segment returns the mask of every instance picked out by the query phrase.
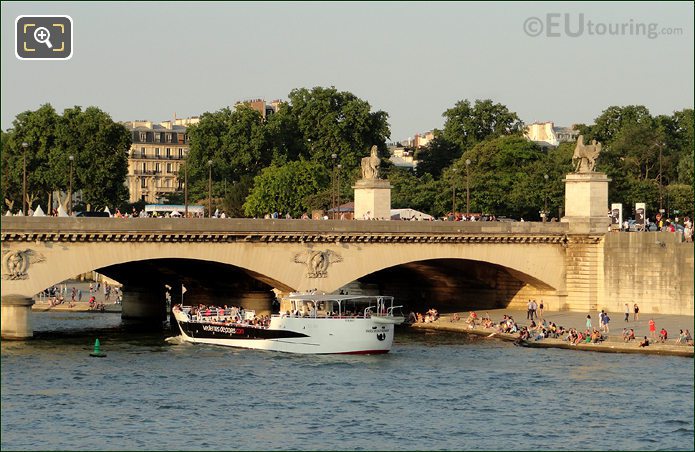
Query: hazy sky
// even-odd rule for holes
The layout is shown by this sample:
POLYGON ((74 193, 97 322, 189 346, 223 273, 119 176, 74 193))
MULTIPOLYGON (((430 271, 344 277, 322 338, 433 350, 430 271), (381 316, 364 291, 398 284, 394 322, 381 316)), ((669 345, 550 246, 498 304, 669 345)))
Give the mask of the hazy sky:
POLYGON ((389 114, 393 141, 443 125, 442 113, 460 99, 492 99, 508 106, 526 122, 553 120, 558 126, 591 121, 610 105, 644 104, 656 115, 693 107, 693 2, 671 3, 413 3, 315 3, 285 2, 262 3, 142 2, 113 3, 65 2, 2 2, 1 127, 7 130, 16 114, 50 102, 60 113, 65 107, 97 105, 118 121, 137 119, 163 120, 214 111, 246 98, 285 99, 294 87, 332 86, 350 92, 389 114), (69 61, 19 61, 14 54, 14 23, 17 15, 70 14, 74 24, 74 56, 69 61), (645 36, 638 26, 646 30, 652 23, 657 35, 645 36), (663 28, 681 29, 674 34, 661 34, 663 28), (620 35, 609 35, 611 26, 620 35))

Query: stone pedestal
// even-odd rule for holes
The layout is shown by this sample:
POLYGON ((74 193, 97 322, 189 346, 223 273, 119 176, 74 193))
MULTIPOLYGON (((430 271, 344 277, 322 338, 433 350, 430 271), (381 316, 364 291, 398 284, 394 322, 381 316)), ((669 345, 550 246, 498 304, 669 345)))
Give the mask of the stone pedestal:
POLYGON ((365 218, 381 220, 390 220, 391 214, 391 187, 388 180, 376 179, 359 179, 352 188, 354 189, 354 218, 360 220, 365 218))
POLYGON ((565 215, 560 221, 570 223, 570 233, 606 233, 610 225, 610 219, 607 214, 609 209, 608 200, 608 184, 611 180, 603 173, 592 172, 590 173, 578 173, 568 174, 564 180, 565 184, 565 215))
POLYGON ((31 308, 34 303, 34 299, 18 295, 9 295, 2 297, 0 309, 1 311, 1 335, 2 339, 17 340, 29 339, 33 337, 32 313, 31 308))

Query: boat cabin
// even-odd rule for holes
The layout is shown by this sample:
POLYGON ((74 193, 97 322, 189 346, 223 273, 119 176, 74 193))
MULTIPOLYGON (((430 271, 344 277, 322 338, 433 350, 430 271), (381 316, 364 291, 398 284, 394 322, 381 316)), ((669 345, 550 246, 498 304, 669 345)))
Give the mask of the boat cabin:
POLYGON ((290 296, 281 300, 280 314, 285 316, 300 317, 323 318, 331 317, 346 318, 354 317, 365 318, 374 315, 383 315, 390 314, 393 309, 393 297, 387 296, 333 295, 301 294, 291 294, 290 296))

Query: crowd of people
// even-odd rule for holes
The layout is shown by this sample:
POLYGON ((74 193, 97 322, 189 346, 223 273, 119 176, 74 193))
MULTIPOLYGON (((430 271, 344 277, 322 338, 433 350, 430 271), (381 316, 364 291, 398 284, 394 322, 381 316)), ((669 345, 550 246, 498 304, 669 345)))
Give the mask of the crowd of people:
MULTIPOLYGON (((241 306, 238 307, 225 305, 221 307, 209 305, 200 304, 197 306, 193 306, 188 313, 190 319, 200 322, 208 322, 221 325, 232 325, 249 326, 267 328, 270 326, 270 315, 256 316, 254 311, 247 311, 241 306), (252 316, 246 315, 253 312, 252 316)), ((174 309, 181 309, 178 305, 174 309)))
POLYGON ((436 309, 432 308, 424 313, 411 311, 408 316, 407 323, 431 323, 439 320, 440 316, 439 312, 436 309))
MULTIPOLYGON (((481 317, 474 311, 470 311, 467 317, 463 320, 467 325, 468 329, 480 328, 492 331, 492 336, 498 333, 518 335, 515 342, 520 345, 527 341, 538 341, 548 338, 561 340, 571 345, 590 344, 600 344, 608 339, 610 317, 603 309, 599 314, 599 327, 592 326, 591 315, 586 315, 586 323, 584 328, 565 327, 543 318, 526 318, 531 322, 526 325, 519 324, 511 315, 505 314, 499 322, 493 321, 487 312, 481 317)), ((648 326, 650 331, 651 343, 647 336, 640 342, 639 347, 645 347, 656 342, 667 344, 669 340, 668 332, 664 326, 657 334, 655 320, 649 319, 648 326)), ((693 337, 688 329, 681 329, 678 338, 674 339, 674 343, 693 346, 693 337)), ((437 320, 439 316, 432 318, 428 314, 436 309, 430 309, 427 316, 411 313, 411 319, 418 323, 429 323, 437 320)), ((626 343, 637 341, 634 328, 624 327, 622 333, 622 340, 626 343)), ((460 313, 453 313, 449 318, 449 322, 453 323, 463 321, 460 313)), ((638 320, 639 308, 635 303, 635 320, 638 320)), ((625 321, 628 322, 627 314, 625 321)))

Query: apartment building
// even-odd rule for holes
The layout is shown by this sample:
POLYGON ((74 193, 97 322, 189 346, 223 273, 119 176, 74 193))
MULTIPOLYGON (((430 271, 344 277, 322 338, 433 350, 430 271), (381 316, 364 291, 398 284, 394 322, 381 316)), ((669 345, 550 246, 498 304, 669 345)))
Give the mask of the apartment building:
POLYGON ((156 123, 145 120, 128 121, 124 123, 132 135, 132 145, 129 151, 127 183, 129 191, 129 199, 131 203, 142 200, 148 203, 162 203, 166 201, 168 195, 183 189, 183 180, 179 178, 178 174, 189 150, 189 143, 187 128, 199 121, 199 117, 191 117, 156 123))

